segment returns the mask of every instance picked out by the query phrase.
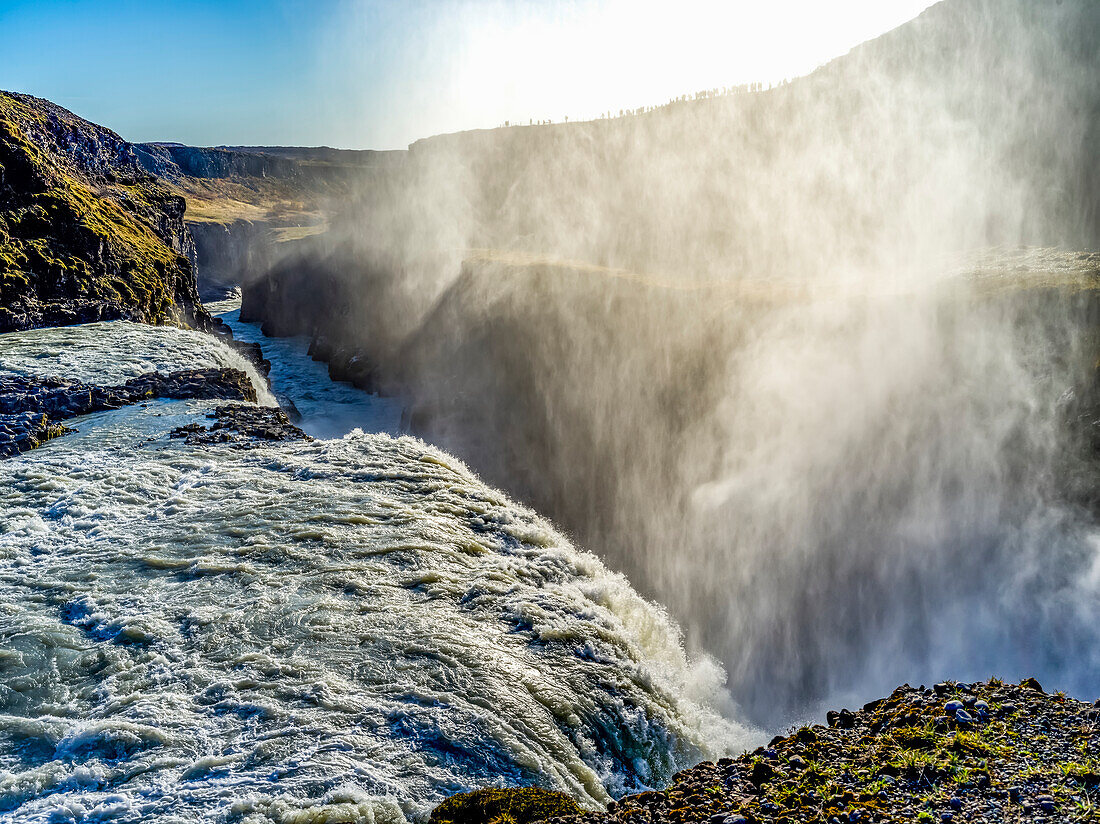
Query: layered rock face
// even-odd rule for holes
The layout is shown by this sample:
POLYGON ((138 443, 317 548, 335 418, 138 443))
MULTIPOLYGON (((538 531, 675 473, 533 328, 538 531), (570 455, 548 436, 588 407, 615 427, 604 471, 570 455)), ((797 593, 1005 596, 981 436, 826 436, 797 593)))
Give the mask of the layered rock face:
POLYGON ((285 158, 270 156, 259 152, 253 153, 234 151, 224 148, 204 148, 168 143, 149 143, 136 145, 137 155, 144 168, 157 175, 164 177, 223 178, 232 176, 279 177, 294 177, 300 173, 299 164, 285 158))
POLYGON ((266 221, 238 220, 225 223, 207 221, 190 223, 188 228, 194 240, 199 274, 200 296, 205 300, 218 300, 235 287, 247 283, 259 273, 267 271, 278 253, 277 242, 274 230, 266 221))
POLYGON ((16 93, 0 92, 0 331, 121 318, 150 323, 169 323, 207 328, 211 320, 198 298, 193 265, 194 244, 184 224, 185 203, 143 169, 132 145, 107 128, 97 126, 48 101, 16 93))
POLYGON ((194 147, 171 143, 135 144, 137 159, 147 171, 161 179, 170 190, 188 200, 187 226, 195 242, 194 262, 201 296, 205 300, 219 300, 235 287, 247 285, 274 265, 293 245, 286 243, 326 232, 334 204, 354 200, 359 192, 373 190, 380 181, 388 180, 404 163, 408 152, 289 147, 194 147))

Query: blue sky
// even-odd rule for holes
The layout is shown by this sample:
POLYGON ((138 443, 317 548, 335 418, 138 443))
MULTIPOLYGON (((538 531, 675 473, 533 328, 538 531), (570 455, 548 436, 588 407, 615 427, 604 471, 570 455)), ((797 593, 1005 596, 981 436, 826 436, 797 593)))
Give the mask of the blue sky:
POLYGON ((703 88, 797 76, 916 15, 932 0, 751 0, 526 0, 259 0, 231 1, 0 0, 0 88, 44 96, 135 141, 170 140, 192 144, 327 145, 354 148, 397 148, 434 133, 500 125, 504 120, 582 118, 658 102, 703 88))
POLYGON ((333 3, 263 2, 113 2, 109 0, 64 2, 0 0, 0 87, 47 97, 94 121, 108 125, 130 140, 170 139, 198 143, 305 136, 310 132, 301 124, 325 115, 325 89, 314 58, 316 38, 333 3))

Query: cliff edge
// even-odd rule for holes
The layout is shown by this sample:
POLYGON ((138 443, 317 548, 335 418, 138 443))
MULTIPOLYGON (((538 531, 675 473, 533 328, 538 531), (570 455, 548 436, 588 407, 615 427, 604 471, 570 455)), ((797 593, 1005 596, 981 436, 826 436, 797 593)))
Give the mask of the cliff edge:
POLYGON ((133 146, 108 129, 87 121, 50 102, 22 94, 0 91, 0 332, 101 320, 126 319, 155 324, 169 323, 207 329, 212 321, 198 298, 193 264, 194 244, 184 225, 185 202, 143 169, 133 146))

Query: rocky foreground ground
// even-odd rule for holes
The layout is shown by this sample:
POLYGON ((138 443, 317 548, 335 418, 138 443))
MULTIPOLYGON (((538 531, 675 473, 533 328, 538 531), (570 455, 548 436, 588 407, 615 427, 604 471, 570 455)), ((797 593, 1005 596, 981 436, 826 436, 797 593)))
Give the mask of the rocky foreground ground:
POLYGON ((838 822, 1100 822, 1100 700, 1091 705, 1058 693, 1049 696, 1033 678, 1016 685, 994 680, 983 683, 942 683, 929 688, 904 686, 856 711, 829 712, 827 726, 802 727, 738 758, 703 763, 676 775, 669 787, 622 798, 601 812, 567 811, 571 801, 559 794, 533 790, 487 790, 453 797, 432 812, 432 824, 519 824, 540 819, 560 824, 730 824, 838 822))

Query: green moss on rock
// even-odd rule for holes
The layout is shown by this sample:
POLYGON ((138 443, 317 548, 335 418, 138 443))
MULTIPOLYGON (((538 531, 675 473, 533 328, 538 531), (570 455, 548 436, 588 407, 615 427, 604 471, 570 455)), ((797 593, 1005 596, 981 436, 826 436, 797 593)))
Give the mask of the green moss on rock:
POLYGON ((572 798, 562 793, 535 788, 516 788, 512 789, 483 789, 451 796, 431 812, 430 824, 526 824, 552 817, 578 814, 582 811, 572 798))
POLYGON ((0 330, 102 317, 125 317, 152 323, 167 322, 203 326, 210 321, 198 300, 192 263, 186 254, 194 249, 183 223, 184 202, 141 168, 131 146, 109 130, 93 125, 46 101, 0 91, 0 330))
POLYGON ((553 824, 704 824, 711 822, 759 824, 862 824, 929 821, 1100 822, 1100 700, 1092 705, 1057 694, 1048 696, 1033 678, 1016 685, 993 679, 984 683, 966 684, 946 682, 927 688, 900 687, 889 696, 855 710, 829 714, 830 726, 803 727, 739 757, 703 763, 677 774, 667 789, 622 798, 604 811, 556 818, 553 824))

